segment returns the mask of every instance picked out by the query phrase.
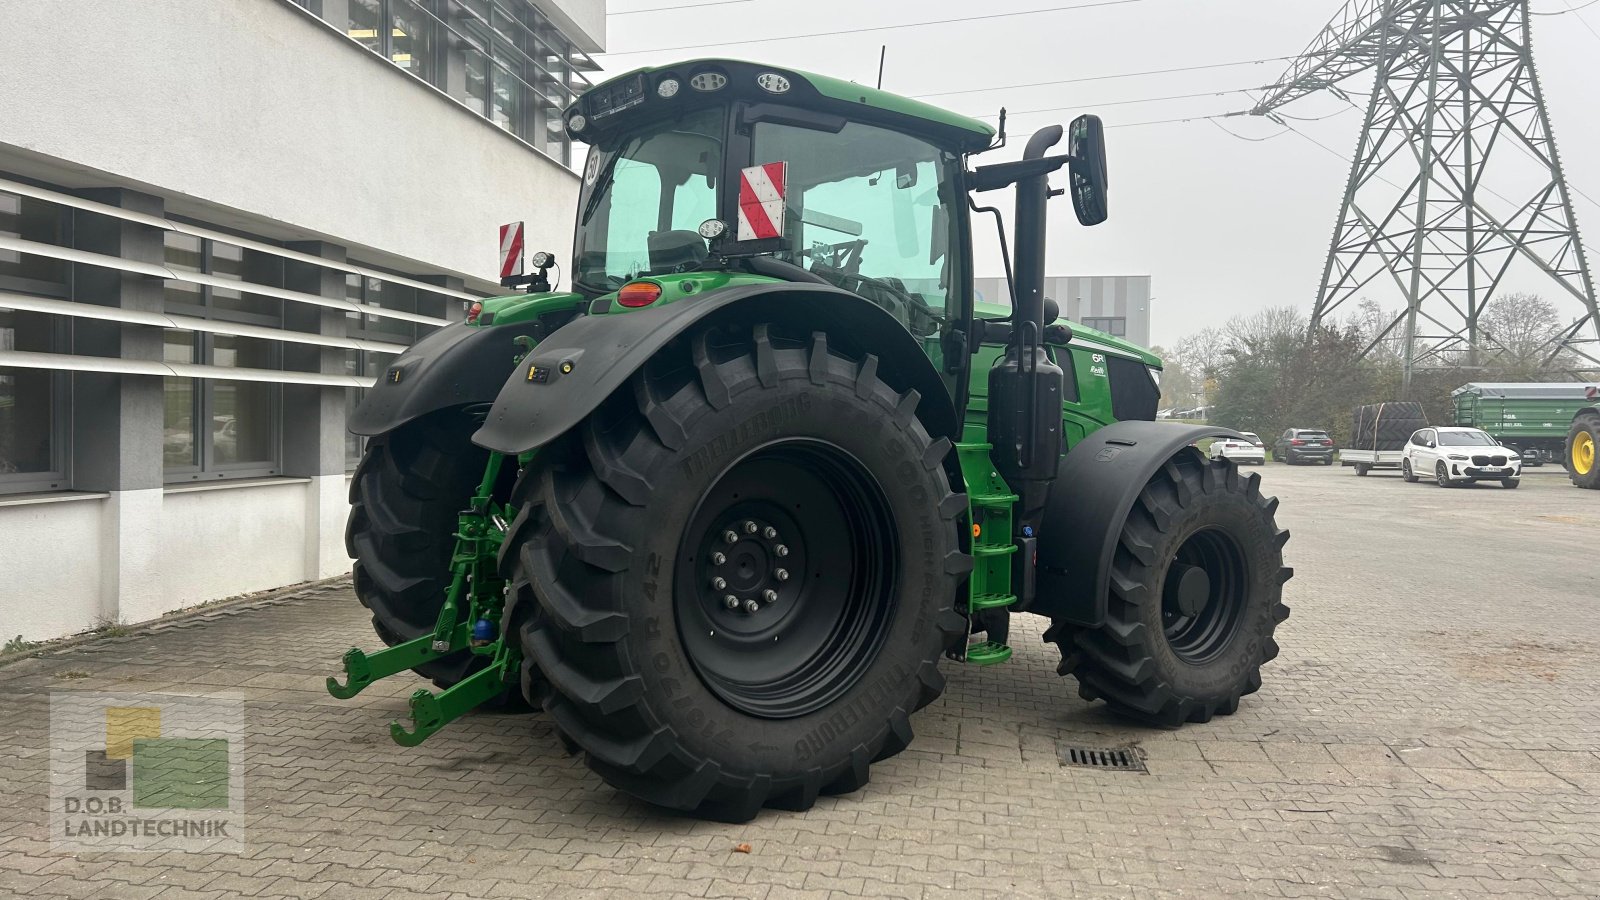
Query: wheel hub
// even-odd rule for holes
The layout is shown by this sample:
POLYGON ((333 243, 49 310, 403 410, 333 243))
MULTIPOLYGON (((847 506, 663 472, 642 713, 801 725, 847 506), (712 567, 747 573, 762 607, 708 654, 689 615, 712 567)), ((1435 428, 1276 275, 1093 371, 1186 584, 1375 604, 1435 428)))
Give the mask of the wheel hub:
POLYGON ((1162 588, 1162 632, 1175 656, 1186 662, 1199 665, 1212 659, 1226 648, 1242 625, 1249 587, 1249 571, 1244 552, 1235 539, 1223 529, 1207 528, 1194 533, 1182 543, 1168 569, 1162 588))
POLYGON ((796 438, 762 448, 730 467, 707 489, 684 532, 673 594, 674 612, 687 654, 704 683, 727 704, 747 714, 767 718, 789 718, 826 706, 853 684, 884 641, 893 608, 898 541, 881 487, 858 460, 834 445, 796 438))
POLYGON ((1174 608, 1183 616, 1196 616, 1202 612, 1209 600, 1211 591, 1210 578, 1202 567, 1180 563, 1174 563, 1166 579, 1164 590, 1166 604, 1174 608))
MULTIPOLYGON (((804 542, 792 518, 778 509, 748 510, 746 515, 725 515, 712 530, 718 537, 711 550, 700 557, 700 579, 713 607, 719 603, 726 612, 747 616, 758 616, 770 611, 774 617, 780 614, 775 605, 803 590, 803 580, 796 575, 805 572, 804 542)), ((749 630, 734 618, 727 626, 749 630)))

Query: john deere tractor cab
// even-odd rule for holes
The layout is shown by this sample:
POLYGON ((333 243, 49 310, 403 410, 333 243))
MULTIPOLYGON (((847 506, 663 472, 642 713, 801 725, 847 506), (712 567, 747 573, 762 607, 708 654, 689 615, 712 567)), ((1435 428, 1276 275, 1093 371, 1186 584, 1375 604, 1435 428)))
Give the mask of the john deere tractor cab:
POLYGON ((346 698, 383 677, 413 668, 442 688, 411 695, 411 726, 390 725, 396 741, 414 745, 475 706, 528 703, 548 711, 565 740, 610 784, 657 804, 716 818, 747 819, 763 806, 798 809, 866 783, 869 766, 911 743, 911 714, 940 694, 942 657, 988 666, 1010 658, 1009 615, 1043 615, 1082 696, 1144 721, 1171 726, 1233 712, 1276 651, 1286 537, 1256 479, 1190 446, 1223 430, 1154 423, 1159 360, 1124 341, 1065 321, 1043 293, 1046 203, 1065 191, 1084 225, 1105 220, 1106 172, 1099 120, 1089 116, 1035 133, 1018 162, 976 163, 1004 140, 984 123, 837 79, 731 60, 702 60, 629 73, 593 88, 565 113, 568 132, 588 144, 568 290, 549 284, 550 256, 539 253, 527 292, 476 303, 466 322, 432 333, 391 365, 353 418, 352 429, 371 438, 354 482, 348 539, 357 590, 388 650, 349 652, 329 691, 346 698), (984 195, 1014 193, 1013 302, 986 306, 973 296, 971 236, 984 195))

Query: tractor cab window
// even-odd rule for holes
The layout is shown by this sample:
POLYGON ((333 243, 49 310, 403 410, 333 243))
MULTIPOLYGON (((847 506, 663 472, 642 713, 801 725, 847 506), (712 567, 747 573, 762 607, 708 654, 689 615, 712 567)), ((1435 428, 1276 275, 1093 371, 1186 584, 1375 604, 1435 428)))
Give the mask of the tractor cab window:
POLYGON ((960 308, 955 286, 962 282, 956 229, 959 198, 951 178, 957 159, 917 138, 853 121, 836 134, 778 123, 758 123, 753 133, 753 164, 785 163, 787 167, 786 212, 783 227, 784 250, 777 256, 884 307, 919 337, 936 333, 947 316, 960 308))
POLYGON ((626 138, 618 148, 592 149, 585 167, 585 181, 576 240, 577 270, 574 281, 584 289, 601 293, 613 291, 634 278, 697 269, 707 256, 707 246, 696 230, 703 221, 717 216, 717 200, 723 157, 723 110, 705 109, 626 138))

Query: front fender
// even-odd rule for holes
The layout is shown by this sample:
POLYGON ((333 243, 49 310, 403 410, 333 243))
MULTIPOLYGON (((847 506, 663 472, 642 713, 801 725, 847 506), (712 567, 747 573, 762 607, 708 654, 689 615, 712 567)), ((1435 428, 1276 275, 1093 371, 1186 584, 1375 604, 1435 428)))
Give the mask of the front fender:
POLYGON ((1142 421, 1124 421, 1105 426, 1081 441, 1061 460, 1039 528, 1036 596, 1026 610, 1086 627, 1099 627, 1105 617, 1112 561, 1123 523, 1146 484, 1167 460, 1189 444, 1206 437, 1242 437, 1239 433, 1225 428, 1142 421))
POLYGON ((732 287, 698 297, 626 313, 580 317, 552 334, 507 378, 484 424, 472 439, 480 446, 504 453, 520 453, 549 443, 580 422, 666 344, 702 323, 770 323, 801 332, 826 331, 832 346, 861 356, 872 353, 880 357, 878 376, 897 391, 917 390, 922 397, 917 412, 931 436, 957 439, 957 420, 949 395, 934 366, 911 334, 890 314, 861 297, 830 286, 794 283, 772 283, 732 287))

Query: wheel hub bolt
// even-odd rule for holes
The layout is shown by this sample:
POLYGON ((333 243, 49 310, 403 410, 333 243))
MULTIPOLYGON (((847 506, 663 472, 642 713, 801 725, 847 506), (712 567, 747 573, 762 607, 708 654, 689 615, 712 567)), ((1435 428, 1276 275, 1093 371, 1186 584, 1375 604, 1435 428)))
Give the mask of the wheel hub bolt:
POLYGON ((726 555, 719 551, 711 553, 711 560, 714 565, 721 566, 726 562, 726 555))
POLYGON ((753 521, 747 520, 743 523, 743 530, 748 534, 753 534, 757 532, 758 528, 757 524, 753 521))
POLYGON ((778 599, 778 595, 776 591, 770 588, 763 591, 763 599, 768 603, 774 602, 778 599))
POLYGON ((711 580, 711 585, 714 590, 724 590, 726 587, 726 582, 724 578, 720 577, 713 577, 711 580))
POLYGON ((739 599, 733 595, 729 594, 724 597, 724 602, 727 609, 732 610, 738 609, 740 605, 739 599))
POLYGON ((729 544, 732 544, 738 542, 738 534, 731 529, 724 532, 723 537, 724 541, 729 544))
POLYGON ((767 526, 762 532, 764 537, 769 540, 773 539, 777 537, 777 532, 775 528, 771 526, 767 526))
POLYGON ((787 581, 789 577, 789 572, 785 569, 779 568, 774 571, 774 576, 779 582, 787 581))
POLYGON ((761 608, 760 604, 755 599, 748 599, 744 601, 744 608, 747 613, 757 613, 761 608))
POLYGON ((775 554, 780 558, 785 557, 789 554, 789 548, 785 545, 779 544, 774 547, 775 554))

